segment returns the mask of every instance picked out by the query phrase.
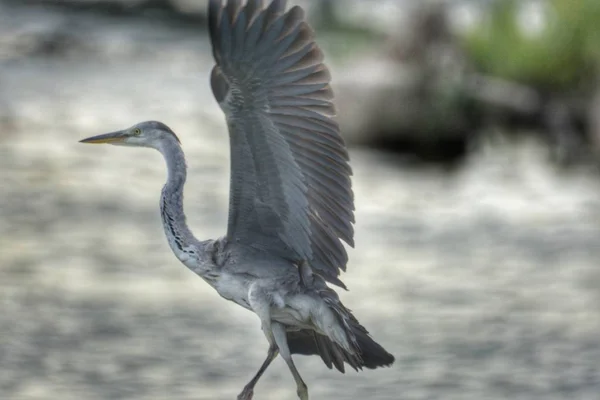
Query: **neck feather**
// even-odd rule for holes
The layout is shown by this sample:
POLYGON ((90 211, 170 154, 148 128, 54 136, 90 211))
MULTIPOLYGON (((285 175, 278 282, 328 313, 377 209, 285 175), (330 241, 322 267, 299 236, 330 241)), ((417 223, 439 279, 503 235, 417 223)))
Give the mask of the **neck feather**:
POLYGON ((162 143, 157 149, 162 153, 166 161, 168 172, 167 184, 163 187, 160 204, 162 221, 169 245, 176 256, 186 266, 212 284, 219 275, 215 265, 212 261, 214 249, 214 241, 210 240, 199 242, 188 228, 183 208, 183 190, 186 179, 186 166, 184 153, 174 136, 171 141, 162 143))
POLYGON ((167 164, 168 174, 167 182, 163 188, 161 199, 161 215, 166 235, 173 250, 177 254, 182 251, 186 247, 197 242, 187 225, 186 219, 183 208, 183 190, 186 179, 186 172, 187 168, 183 151, 177 142, 174 139, 165 143, 158 149, 163 155, 167 164))

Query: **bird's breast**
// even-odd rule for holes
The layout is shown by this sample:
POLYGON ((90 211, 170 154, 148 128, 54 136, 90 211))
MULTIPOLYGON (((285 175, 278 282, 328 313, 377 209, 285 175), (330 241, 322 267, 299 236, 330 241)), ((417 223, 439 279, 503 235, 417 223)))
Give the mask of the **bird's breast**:
POLYGON ((211 284, 219 294, 219 295, 228 300, 232 301, 245 308, 250 309, 248 298, 249 286, 251 283, 246 275, 235 274, 224 272, 211 284))

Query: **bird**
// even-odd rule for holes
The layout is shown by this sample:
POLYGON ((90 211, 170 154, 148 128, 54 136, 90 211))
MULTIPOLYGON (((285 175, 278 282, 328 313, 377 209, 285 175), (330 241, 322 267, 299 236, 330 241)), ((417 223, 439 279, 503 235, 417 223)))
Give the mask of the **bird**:
POLYGON ((302 8, 297 5, 289 8, 286 0, 208 0, 208 28, 215 64, 210 75, 211 91, 224 114, 229 133, 231 172, 227 233, 218 239, 198 240, 188 226, 183 206, 183 193, 187 175, 186 161, 180 140, 168 126, 159 121, 144 121, 123 130, 82 139, 81 143, 108 143, 114 145, 152 148, 163 154, 168 173, 160 198, 160 214, 168 244, 178 259, 217 291, 219 295, 256 314, 268 344, 267 356, 257 372, 238 395, 237 400, 252 400, 255 385, 278 354, 285 362, 295 381, 297 396, 302 400, 309 399, 308 389, 293 360, 292 354, 318 355, 328 368, 345 372, 345 364, 356 370, 391 366, 396 359, 376 342, 341 300, 334 287, 347 289, 340 277, 349 259, 345 245, 354 247, 354 200, 348 151, 335 118, 336 113, 329 69, 302 8))

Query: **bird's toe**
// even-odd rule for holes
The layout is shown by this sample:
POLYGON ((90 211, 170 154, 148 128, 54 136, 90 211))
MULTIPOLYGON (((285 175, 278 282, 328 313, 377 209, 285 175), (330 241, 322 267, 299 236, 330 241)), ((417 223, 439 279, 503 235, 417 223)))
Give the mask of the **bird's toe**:
POLYGON ((237 400, 252 400, 253 394, 253 389, 251 388, 244 388, 242 392, 238 395, 237 400))
POLYGON ((309 400, 307 385, 302 385, 297 388, 297 394, 300 400, 309 400))

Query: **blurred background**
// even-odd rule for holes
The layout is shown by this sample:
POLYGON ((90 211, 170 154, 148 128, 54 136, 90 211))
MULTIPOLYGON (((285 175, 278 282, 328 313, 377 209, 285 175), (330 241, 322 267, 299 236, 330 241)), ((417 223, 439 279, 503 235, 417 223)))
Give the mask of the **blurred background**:
MULTIPOLYGON (((372 333, 398 359, 392 368, 344 375, 328 370, 318 357, 295 357, 314 399, 594 399, 600 396, 600 257, 600 4, 597 0, 431 1, 298 0, 307 10, 332 71, 342 131, 351 149, 357 210, 356 243, 344 280, 351 289, 340 296, 372 333)), ((254 315, 223 299, 173 257, 163 236, 157 205, 166 170, 159 154, 140 149, 79 145, 77 140, 153 118, 167 123, 181 137, 190 168, 185 209, 198 238, 218 237, 225 232, 228 198, 229 150, 225 124, 207 83, 213 63, 205 25, 205 0, 0 0, 0 399, 233 399, 260 365, 268 347, 254 315)), ((279 358, 257 386, 256 399, 295 399, 295 385, 284 364, 279 358)))

